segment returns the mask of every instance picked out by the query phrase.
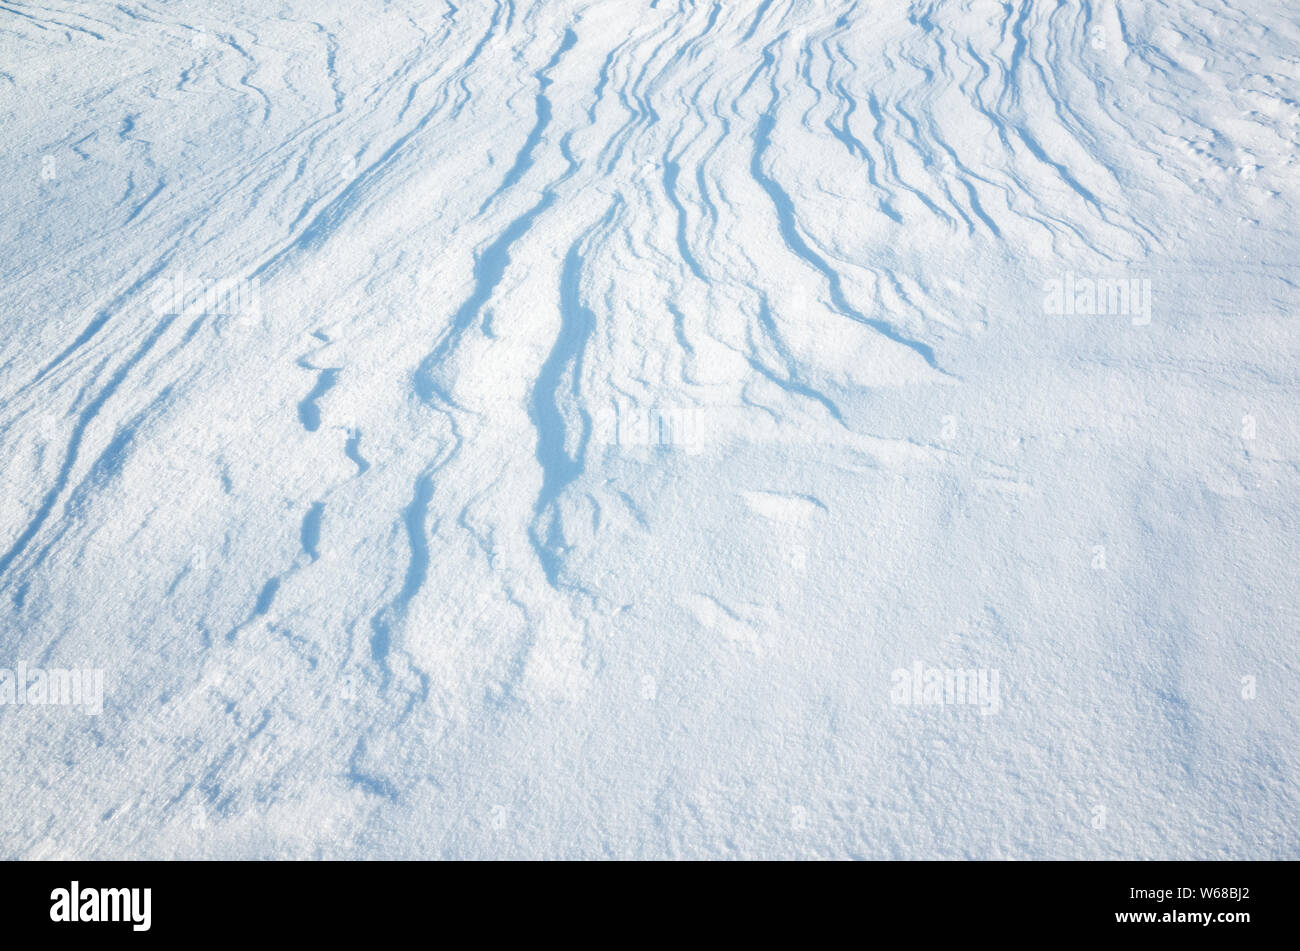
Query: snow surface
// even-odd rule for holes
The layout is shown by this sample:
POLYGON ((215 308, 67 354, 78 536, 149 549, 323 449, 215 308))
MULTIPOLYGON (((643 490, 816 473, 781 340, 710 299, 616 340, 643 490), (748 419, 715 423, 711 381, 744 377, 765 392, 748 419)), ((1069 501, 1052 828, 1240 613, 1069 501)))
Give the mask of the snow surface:
POLYGON ((0 117, 7 151, 0 200, 0 668, 103 669, 105 706, 0 705, 0 857, 1300 858, 1297 603, 1300 18, 1287 0, 858 0, 544 0, 7 2, 0 4, 0 117), (996 673, 997 704, 899 703, 895 681, 915 665, 996 673), (253 297, 170 300, 164 291, 182 281, 236 283, 253 297), (1097 279, 1136 282, 1131 314, 1086 298, 1097 279), (1067 286, 1088 313, 1054 314, 1050 288, 1067 286))

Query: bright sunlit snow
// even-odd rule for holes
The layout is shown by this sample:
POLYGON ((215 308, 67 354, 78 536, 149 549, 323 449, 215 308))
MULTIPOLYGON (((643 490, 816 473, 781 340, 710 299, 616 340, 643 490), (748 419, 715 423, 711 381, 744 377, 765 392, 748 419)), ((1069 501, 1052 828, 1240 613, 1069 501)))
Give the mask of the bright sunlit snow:
POLYGON ((0 4, 0 287, 0 858, 454 858, 1298 858, 1300 399, 1300 18, 1288 0, 858 0, 438 0, 5 2, 0 4))

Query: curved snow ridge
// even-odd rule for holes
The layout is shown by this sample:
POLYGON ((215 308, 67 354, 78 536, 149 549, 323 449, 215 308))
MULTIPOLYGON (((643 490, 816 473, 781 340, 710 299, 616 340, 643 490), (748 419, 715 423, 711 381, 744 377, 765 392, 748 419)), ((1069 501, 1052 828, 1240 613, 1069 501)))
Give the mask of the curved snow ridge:
POLYGON ((109 667, 111 696, 89 744, 82 723, 0 708, 5 768, 27 770, 18 817, 0 832, 0 855, 48 854, 52 841, 80 841, 89 855, 1017 855, 1294 855, 1277 778, 1294 780, 1291 700, 1238 709, 1239 681, 1275 655, 1295 598, 1281 572, 1296 489, 1294 336, 1300 28, 1272 4, 917 0, 902 5, 810 0, 495 0, 491 3, 123 3, 99 7, 49 0, 0 13, 0 105, 18 170, 0 198, 0 270, 7 310, 0 342, 0 646, 17 662, 109 667), (922 666, 1000 671, 1000 715, 890 701, 890 676, 922 666), (1104 805, 1124 835, 1075 835, 1059 819, 1104 805), (1198 782, 1215 760, 1245 764, 1238 779, 1198 782), (1209 589, 1230 571, 1251 600, 1209 589), (1151 804, 1138 774, 1181 816, 1151 804))

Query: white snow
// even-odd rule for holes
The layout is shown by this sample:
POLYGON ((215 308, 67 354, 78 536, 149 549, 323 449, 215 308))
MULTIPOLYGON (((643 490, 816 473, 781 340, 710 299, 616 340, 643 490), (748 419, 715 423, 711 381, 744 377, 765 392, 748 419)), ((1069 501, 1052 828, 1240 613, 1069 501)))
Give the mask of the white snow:
POLYGON ((0 857, 1298 858, 1300 350, 1300 21, 1286 2, 652 0, 15 2, 0 5, 0 123, 7 141, 0 241, 0 857), (895 671, 995 672, 997 707, 942 695, 897 697, 895 671), (16 668, 103 672, 103 712, 24 693, 16 668))

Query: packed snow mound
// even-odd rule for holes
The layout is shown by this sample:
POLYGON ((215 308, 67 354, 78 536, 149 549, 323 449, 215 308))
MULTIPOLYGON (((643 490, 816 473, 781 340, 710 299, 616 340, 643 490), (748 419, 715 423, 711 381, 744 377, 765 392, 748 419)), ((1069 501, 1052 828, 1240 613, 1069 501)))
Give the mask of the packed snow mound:
POLYGON ((15 2, 0 7, 0 117, 8 147, 0 210, 0 857, 1300 858, 1297 519, 1300 508, 1300 23, 1287 2, 655 0, 15 2))

